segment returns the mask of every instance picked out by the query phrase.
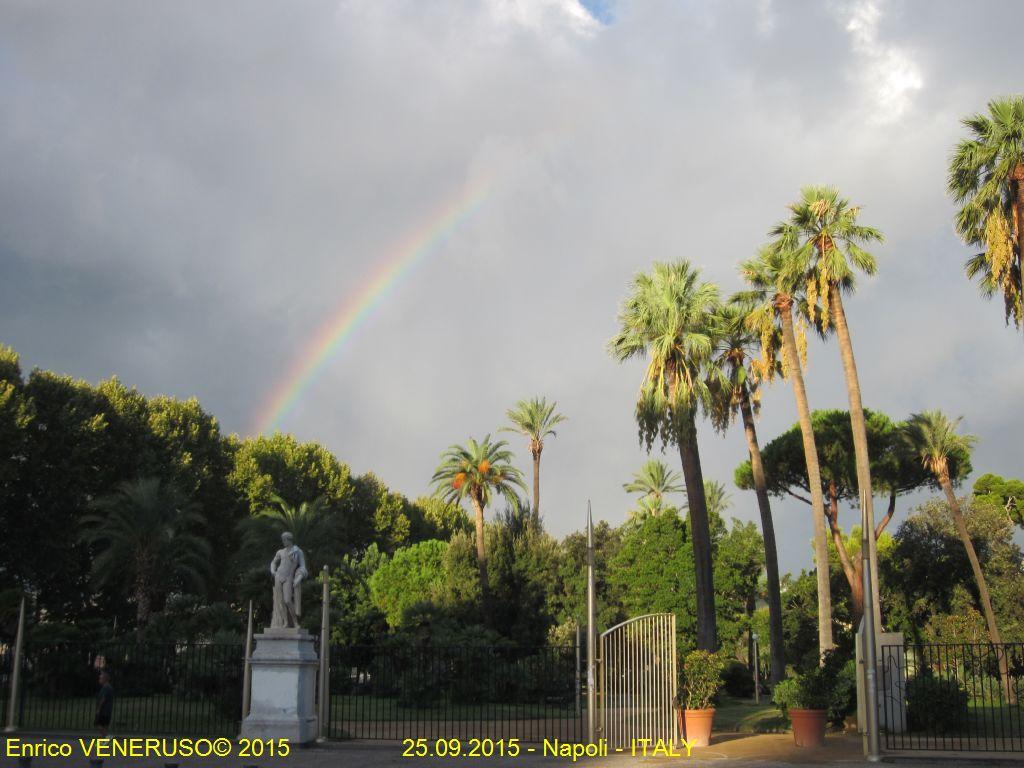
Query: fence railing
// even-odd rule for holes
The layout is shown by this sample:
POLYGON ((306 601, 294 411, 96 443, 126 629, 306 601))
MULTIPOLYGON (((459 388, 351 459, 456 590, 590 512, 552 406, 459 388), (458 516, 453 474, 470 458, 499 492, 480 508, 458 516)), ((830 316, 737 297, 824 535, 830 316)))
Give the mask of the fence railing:
POLYGON ((384 646, 331 647, 330 715, 327 733, 330 738, 387 739, 420 738, 517 738, 527 741, 540 741, 548 737, 581 742, 585 735, 577 649, 573 647, 448 647, 430 646, 406 647, 384 646))
POLYGON ((241 644, 174 643, 25 643, 17 718, 19 729, 47 731, 92 731, 97 710, 98 676, 101 668, 109 672, 115 693, 110 733, 126 733, 237 736, 241 717, 241 693, 244 650, 241 644))
POLYGON ((985 751, 999 752, 1024 751, 1024 713, 1021 708, 1024 696, 1024 643, 1000 644, 920 644, 904 646, 883 646, 880 662, 882 668, 880 697, 886 748, 900 750, 985 751))

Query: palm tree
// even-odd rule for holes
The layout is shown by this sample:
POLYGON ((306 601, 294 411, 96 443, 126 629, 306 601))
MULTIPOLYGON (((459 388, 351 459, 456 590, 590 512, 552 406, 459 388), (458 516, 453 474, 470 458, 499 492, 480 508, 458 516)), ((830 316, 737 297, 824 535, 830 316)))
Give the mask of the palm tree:
POLYGON ((148 625, 155 599, 173 589, 190 588, 200 593, 204 588, 211 549, 208 541, 198 532, 206 523, 197 505, 185 499, 175 487, 155 477, 120 483, 115 491, 91 502, 93 513, 82 517, 83 540, 96 548, 92 566, 92 575, 99 586, 121 582, 127 577, 130 582, 132 599, 135 604, 137 625, 140 629, 148 625))
POLYGON ((820 475, 820 467, 800 360, 807 341, 801 328, 799 338, 794 321, 793 306, 807 300, 800 293, 802 286, 792 278, 792 265, 787 263, 787 255, 782 249, 771 246, 761 249, 758 256, 741 264, 741 273, 753 289, 737 294, 736 301, 752 304, 746 319, 747 328, 758 333, 761 342, 764 371, 775 370, 777 346, 781 346, 783 357, 781 363, 782 375, 790 380, 794 392, 801 431, 811 499, 817 584, 819 652, 822 656, 833 647, 827 535, 825 529, 825 510, 820 475))
POLYGON ((649 459, 638 472, 634 473, 633 480, 622 486, 628 492, 642 494, 638 504, 639 511, 644 514, 658 515, 670 511, 679 512, 674 506, 666 504, 665 496, 669 493, 677 493, 684 490, 683 486, 679 485, 679 473, 670 470, 662 461, 655 459, 649 459))
POLYGON ((871 572, 875 627, 881 628, 876 550, 874 538, 867 534, 875 528, 871 475, 866 426, 858 373, 842 296, 855 288, 855 270, 871 276, 876 272, 876 261, 861 245, 884 240, 879 230, 858 223, 859 207, 853 206, 833 188, 812 186, 802 189, 800 201, 790 206, 791 218, 778 224, 771 232, 779 248, 792 255, 794 269, 799 270, 799 278, 806 281, 807 307, 811 324, 818 324, 823 332, 834 328, 840 351, 848 396, 857 480, 867 526, 864 536, 868 543, 868 556, 871 572), (816 305, 821 302, 820 317, 816 305))
POLYGON ((717 649, 717 636, 710 529, 696 431, 696 412, 699 407, 707 407, 710 396, 705 372, 713 349, 713 316, 719 305, 719 290, 714 284, 700 281, 699 272, 684 260, 672 264, 656 263, 650 274, 637 274, 633 281, 631 291, 619 314, 620 332, 610 341, 609 352, 620 362, 638 356, 647 356, 648 362, 638 397, 635 412, 641 440, 649 450, 654 439, 659 436, 663 444, 675 443, 679 449, 691 523, 695 569, 697 644, 698 649, 713 651, 717 649))
POLYGON ((259 509, 252 517, 241 520, 240 527, 243 532, 243 548, 250 552, 266 552, 270 547, 279 546, 277 540, 283 532, 290 532, 297 544, 301 544, 310 556, 310 571, 314 569, 313 563, 321 564, 325 553, 329 552, 335 541, 334 521, 329 513, 327 498, 322 495, 311 501, 305 501, 296 506, 275 494, 269 497, 273 505, 259 509))
POLYGON ((926 468, 935 478, 946 498, 956 529, 967 554, 977 585, 981 605, 991 642, 997 649, 1000 671, 1009 701, 1015 702, 1015 693, 1009 675, 1000 633, 996 621, 985 577, 969 534, 959 502, 954 492, 953 484, 960 473, 956 471, 956 466, 969 459, 971 448, 976 440, 975 436, 958 434, 957 429, 962 417, 951 421, 942 411, 932 410, 911 415, 903 427, 904 439, 926 468))
POLYGON ((704 480, 704 486, 709 518, 724 521, 724 516, 727 510, 731 508, 732 504, 731 497, 723 483, 715 480, 704 480))
POLYGON ((539 520, 540 510, 540 462, 546 436, 557 436, 554 427, 567 419, 554 411, 558 403, 547 404, 546 398, 535 398, 528 400, 520 400, 513 409, 507 411, 506 416, 514 426, 502 428, 502 431, 516 432, 526 436, 533 461, 533 515, 535 520, 539 520))
POLYGON ((968 278, 980 277, 982 294, 991 296, 1000 290, 1003 294, 1006 322, 1012 319, 1017 328, 1024 328, 1024 291, 1022 287, 1022 261, 1024 257, 1024 96, 1016 96, 989 101, 988 115, 976 114, 961 121, 972 136, 959 142, 949 162, 948 191, 962 207, 956 215, 955 224, 958 233, 966 244, 983 249, 966 263, 968 278))
POLYGON ((485 597, 488 593, 487 566, 484 533, 484 511, 495 494, 504 498, 510 505, 518 507, 519 501, 516 488, 526 491, 520 471, 511 464, 512 454, 504 440, 492 443, 488 434, 480 443, 470 438, 465 446, 452 445, 441 455, 441 461, 432 478, 437 494, 446 501, 457 503, 468 498, 475 512, 477 557, 482 593, 485 597))
POLYGON ((778 370, 763 371, 763 363, 752 355, 758 344, 758 335, 747 326, 746 319, 751 309, 749 304, 745 305, 734 298, 718 312, 719 329, 714 362, 721 372, 719 381, 725 381, 725 386, 715 387, 711 421, 720 432, 724 432, 739 411, 750 458, 765 550, 765 561, 771 659, 771 682, 775 684, 785 678, 785 659, 781 596, 776 539, 769 497, 754 419, 755 411, 759 409, 759 389, 762 380, 773 376, 778 370))

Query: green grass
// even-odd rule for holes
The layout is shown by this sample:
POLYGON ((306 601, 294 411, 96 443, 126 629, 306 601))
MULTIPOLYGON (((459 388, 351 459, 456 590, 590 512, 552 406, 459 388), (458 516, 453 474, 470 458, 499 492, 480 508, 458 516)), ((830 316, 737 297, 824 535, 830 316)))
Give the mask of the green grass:
MULTIPOLYGON (((211 700, 189 700, 169 695, 135 697, 119 696, 115 698, 111 732, 118 733, 213 735, 236 735, 238 722, 220 709, 211 700)), ((95 731, 96 700, 92 697, 66 697, 49 699, 30 699, 26 701, 19 723, 21 729, 31 731, 95 731)), ((238 711, 242 707, 239 698, 238 711)))
POLYGON ((332 695, 331 700, 331 718, 336 721, 406 721, 429 720, 507 720, 557 718, 575 717, 575 708, 573 704, 568 705, 487 703, 471 704, 440 704, 423 708, 401 707, 395 698, 368 695, 332 695))
POLYGON ((716 708, 714 723, 714 731, 719 732, 762 733, 775 733, 789 731, 789 721, 767 696, 762 696, 760 704, 755 704, 753 699, 743 699, 722 695, 716 708))

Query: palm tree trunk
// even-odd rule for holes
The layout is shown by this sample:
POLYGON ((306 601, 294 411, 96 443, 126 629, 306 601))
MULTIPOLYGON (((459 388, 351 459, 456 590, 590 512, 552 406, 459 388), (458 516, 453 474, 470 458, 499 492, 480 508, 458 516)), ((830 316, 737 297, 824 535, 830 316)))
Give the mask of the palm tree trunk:
POLYGON ((791 302, 787 299, 779 302, 779 307, 783 339, 783 350, 797 405, 808 475, 809 490, 811 495, 818 597, 819 651, 820 655, 833 648, 831 595, 830 591, 827 541, 825 529, 825 514, 819 463, 813 432, 810 412, 794 334, 791 302))
POLYGON ((838 284, 832 283, 829 288, 831 310, 844 369, 849 405, 858 487, 864 506, 863 537, 868 541, 868 557, 870 568, 874 622, 877 631, 882 631, 878 578, 876 541, 872 533, 875 527, 869 453, 866 432, 866 427, 858 375, 847 320, 838 284))
POLYGON ((682 417, 685 421, 678 431, 678 442, 688 503, 695 571, 696 611, 697 634, 696 645, 699 650, 717 651, 717 634, 710 530, 693 410, 682 417))
POLYGON ((834 480, 829 482, 829 496, 828 521, 834 545, 843 571, 851 591, 851 609, 855 625, 862 616, 864 597, 862 577, 862 569, 860 557, 853 562, 846 550, 841 528, 838 523, 838 496, 834 480))
POLYGON ((1018 264, 1024 265, 1024 164, 1018 163, 1013 170, 1012 176, 1016 183, 1015 207, 1016 229, 1016 234, 1018 250, 1018 264))
POLYGON ((482 602, 486 605, 489 592, 487 565, 484 534, 484 509, 480 499, 473 495, 471 501, 475 514, 476 542, 477 560, 480 582, 482 602))
POLYGON ((953 490, 948 473, 943 472, 938 478, 950 508, 956 528, 967 554, 978 587, 979 599, 986 622, 990 641, 996 648, 1000 672, 1008 703, 1016 704, 1016 695, 1009 674, 1005 651, 995 617, 986 581, 976 551, 970 538, 962 512, 953 490))
POLYGON ((535 523, 540 521, 540 473, 541 449, 537 449, 533 454, 533 515, 535 523))
POLYGON ((135 593, 137 630, 141 631, 148 623, 151 612, 150 605, 150 601, 147 589, 143 584, 139 583, 136 588, 135 593))
POLYGON ((740 393, 740 407, 750 460, 761 521, 764 545, 769 619, 771 681, 773 685, 785 679, 785 660, 781 594, 776 541, 767 485, 748 392, 744 385, 740 393))

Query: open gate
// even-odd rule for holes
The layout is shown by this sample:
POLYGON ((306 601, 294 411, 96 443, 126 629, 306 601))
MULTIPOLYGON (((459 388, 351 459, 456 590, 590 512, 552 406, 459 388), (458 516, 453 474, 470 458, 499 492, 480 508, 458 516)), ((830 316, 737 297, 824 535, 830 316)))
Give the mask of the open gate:
POLYGON ((641 616, 612 627, 601 635, 598 677, 598 692, 601 738, 607 739, 610 750, 630 748, 637 739, 648 739, 669 744, 677 740, 677 728, 674 705, 677 689, 676 615, 664 613, 641 616))

